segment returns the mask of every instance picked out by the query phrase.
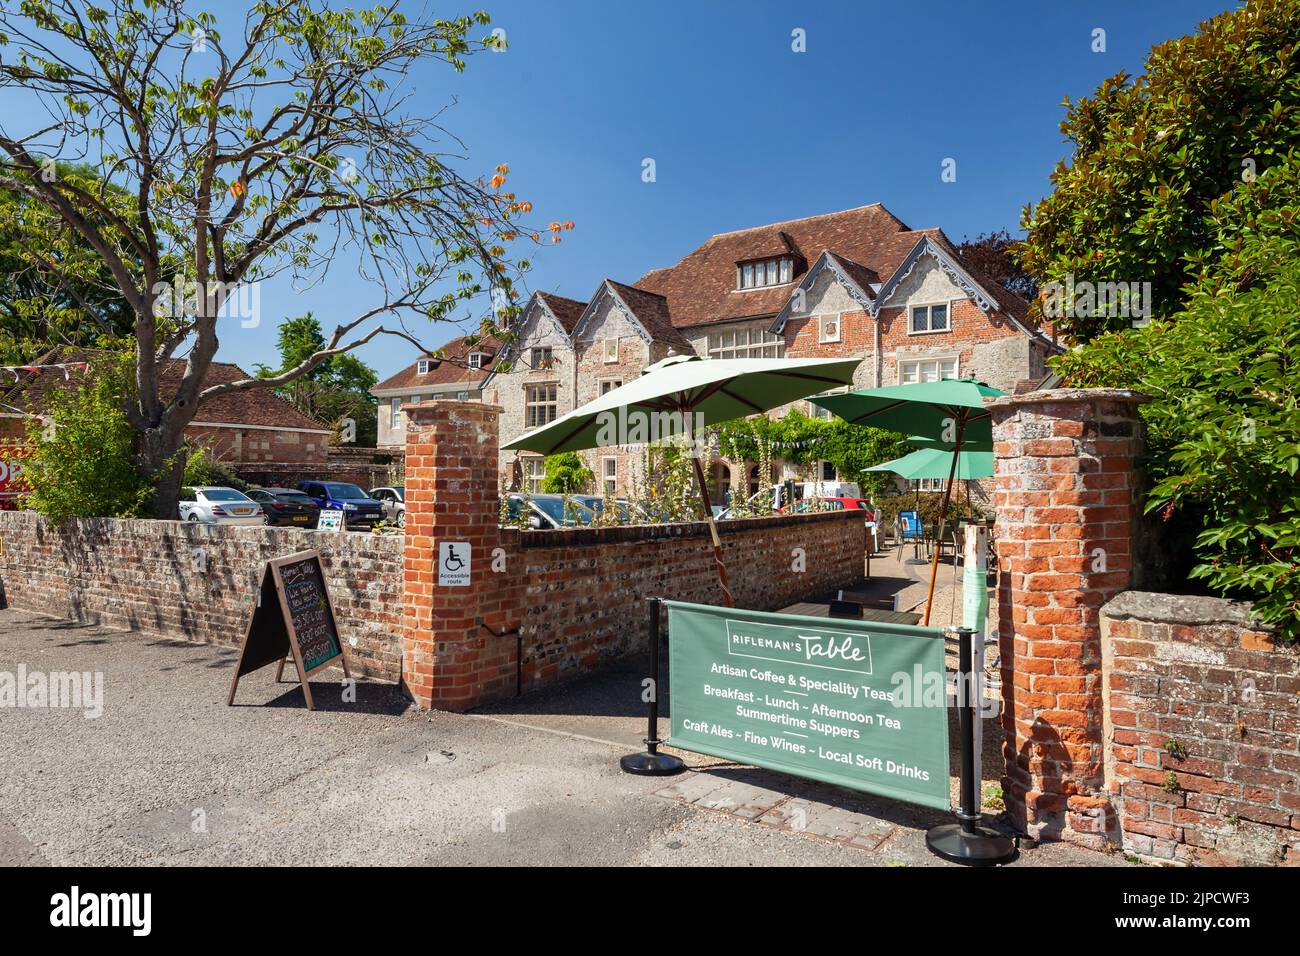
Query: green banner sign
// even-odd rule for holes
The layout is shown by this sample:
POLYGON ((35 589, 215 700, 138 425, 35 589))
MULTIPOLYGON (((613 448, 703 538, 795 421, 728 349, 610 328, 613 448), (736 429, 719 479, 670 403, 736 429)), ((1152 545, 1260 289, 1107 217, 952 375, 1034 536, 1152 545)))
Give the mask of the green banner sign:
POLYGON ((946 810, 950 805, 947 701, 943 631, 935 628, 775 614, 667 601, 669 620, 671 746, 946 810))

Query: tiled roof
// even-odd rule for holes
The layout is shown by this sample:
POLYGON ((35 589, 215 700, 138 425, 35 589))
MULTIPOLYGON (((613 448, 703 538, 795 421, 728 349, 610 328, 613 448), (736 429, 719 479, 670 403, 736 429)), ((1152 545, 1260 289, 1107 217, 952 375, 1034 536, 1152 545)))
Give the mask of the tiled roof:
POLYGON ((773 315, 782 310, 793 286, 787 285, 737 292, 735 264, 751 259, 781 254, 787 248, 797 256, 795 280, 827 249, 882 276, 891 275, 924 232, 911 230, 879 204, 858 208, 715 235, 672 267, 650 271, 635 284, 638 288, 667 297, 674 325, 680 328, 733 319, 773 315))
MULTIPOLYGON (((256 425, 292 429, 329 430, 328 426, 313 419, 301 412, 267 386, 254 386, 220 394, 204 400, 195 416, 195 421, 241 425, 256 425)), ((205 387, 250 378, 242 368, 232 363, 212 362, 204 382, 205 387)), ((171 397, 179 386, 184 373, 185 363, 181 360, 172 360, 162 367, 159 378, 160 395, 171 397)))
POLYGON ((864 290, 891 277, 923 237, 935 239, 1009 314, 1023 321, 1028 305, 961 259, 951 241, 937 228, 913 230, 878 203, 858 208, 715 235, 672 267, 650 271, 635 284, 639 289, 666 297, 673 324, 679 329, 708 323, 777 314, 785 306, 794 285, 737 291, 735 267, 739 262, 791 253, 796 257, 794 283, 827 250, 864 290))
MULTIPOLYGON (((205 399, 196 414, 196 421, 240 425, 257 425, 290 429, 330 430, 327 426, 305 415, 267 386, 252 386, 205 399)), ((73 386, 77 381, 76 373, 67 382, 60 373, 46 372, 27 376, 5 393, 5 402, 29 411, 40 412, 43 397, 50 388, 73 386)), ((163 365, 159 375, 159 394, 166 401, 173 396, 184 374, 186 361, 174 358, 163 365)), ((205 387, 249 378, 248 373, 234 363, 212 362, 205 379, 205 387)), ((93 370, 97 352, 88 349, 52 350, 33 364, 61 362, 89 362, 93 370)))
POLYGON ((479 335, 471 346, 465 335, 453 339, 441 348, 444 358, 432 360, 427 372, 421 375, 418 370, 418 360, 372 388, 372 394, 390 390, 410 390, 417 391, 422 388, 460 384, 476 389, 491 370, 502 349, 502 343, 493 336, 479 335), (479 369, 469 368, 468 355, 475 351, 488 353, 489 357, 479 369))
POLYGON ((674 325, 673 319, 669 312, 669 301, 662 295, 639 288, 623 284, 607 278, 606 283, 623 302, 655 341, 681 346, 690 349, 689 343, 674 325))
POLYGON ((535 293, 536 297, 543 302, 560 323, 567 333, 571 335, 579 319, 586 308, 587 303, 571 299, 551 293, 539 291, 535 293))
POLYGON ((849 278, 859 286, 863 293, 869 297, 874 298, 876 289, 881 283, 880 275, 874 270, 842 255, 841 256, 827 249, 826 254, 831 259, 842 269, 849 278))

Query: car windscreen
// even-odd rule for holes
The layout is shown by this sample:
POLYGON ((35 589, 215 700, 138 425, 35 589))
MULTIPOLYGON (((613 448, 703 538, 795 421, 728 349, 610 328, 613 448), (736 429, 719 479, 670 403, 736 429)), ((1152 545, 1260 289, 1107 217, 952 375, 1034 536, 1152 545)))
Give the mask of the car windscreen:
POLYGON ((315 505, 314 501, 304 494, 296 493, 280 493, 273 496, 281 502, 305 505, 315 505))
POLYGON ((213 501, 244 501, 249 500, 246 496, 239 492, 232 489, 208 489, 201 492, 201 494, 206 500, 213 501))
POLYGON ((404 486, 397 486, 392 489, 396 494, 399 501, 404 501, 405 497, 405 491, 404 486))
POLYGON ((346 500, 349 499, 364 499, 369 497, 365 492, 356 485, 343 483, 328 483, 324 485, 331 498, 346 500))

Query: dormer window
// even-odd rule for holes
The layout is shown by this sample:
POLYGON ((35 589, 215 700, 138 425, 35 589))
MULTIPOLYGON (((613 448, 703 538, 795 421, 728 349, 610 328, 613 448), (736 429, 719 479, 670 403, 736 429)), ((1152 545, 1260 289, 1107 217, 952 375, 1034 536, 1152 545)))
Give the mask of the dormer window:
POLYGON ((429 372, 431 365, 431 359, 420 359, 417 364, 417 374, 423 375, 429 372))
POLYGON ((482 369, 487 359, 487 354, 482 352, 471 352, 468 356, 468 367, 472 369, 482 369))
POLYGON ((789 257, 780 257, 737 264, 737 289, 744 290, 769 287, 789 283, 793 277, 793 259, 789 257))

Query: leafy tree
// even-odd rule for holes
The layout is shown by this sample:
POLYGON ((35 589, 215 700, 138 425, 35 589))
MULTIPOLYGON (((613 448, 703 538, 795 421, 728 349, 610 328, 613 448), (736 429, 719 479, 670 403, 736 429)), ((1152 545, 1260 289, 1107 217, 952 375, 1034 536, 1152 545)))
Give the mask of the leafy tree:
POLYGON ((324 348, 264 381, 280 387, 307 374, 322 362, 384 334, 399 336, 428 352, 404 320, 461 320, 453 313, 491 297, 488 327, 517 315, 515 279, 529 264, 506 251, 517 241, 556 241, 572 223, 553 222, 543 231, 522 224, 532 205, 504 189, 507 166, 481 176, 461 174, 437 119, 409 114, 412 75, 429 85, 436 63, 461 72, 471 54, 502 47, 499 36, 471 37, 490 20, 485 12, 448 19, 409 18, 392 4, 363 9, 337 7, 329 0, 260 0, 242 14, 197 12, 182 0, 105 0, 94 7, 75 0, 28 0, 0 5, 0 83, 7 107, 0 121, 0 185, 48 209, 98 253, 131 313, 136 387, 127 408, 137 475, 158 483, 151 514, 174 518, 183 468, 185 430, 206 399, 259 384, 258 378, 206 385, 221 334, 259 317, 244 291, 277 275, 312 282, 338 262, 357 269, 375 298, 329 332, 324 348), (92 165, 103 177, 94 184, 47 175, 46 156, 92 165), (183 353, 186 369, 176 390, 159 391, 163 363, 183 353))
POLYGON ((1007 289, 1028 301, 1033 301, 1038 293, 1038 284, 1032 275, 1022 267, 1018 258, 1021 242, 1013 238, 1007 230, 979 234, 973 239, 965 239, 956 247, 963 258, 1007 289))
MULTIPOLYGON (((0 186, 0 361, 9 364, 28 363, 55 346, 96 346, 101 336, 118 339, 131 335, 133 315, 117 288, 104 260, 74 228, 44 205, 20 191, 0 186)), ((98 179, 88 166, 46 161, 48 174, 54 182, 66 181, 83 190, 98 189, 98 179)), ((109 198, 118 209, 125 205, 125 197, 115 192, 109 198)), ((99 226, 111 229, 101 218, 99 226)))
MULTIPOLYGON (((1251 225, 1262 206, 1248 197, 1266 197, 1271 208, 1294 204, 1300 188, 1294 151, 1300 144, 1300 94, 1296 58, 1300 53, 1300 0, 1252 0, 1241 8, 1201 23, 1198 33, 1153 47, 1140 77, 1121 73, 1105 80, 1091 97, 1066 102, 1067 114, 1060 128, 1074 152, 1052 172, 1053 193, 1024 212, 1025 243, 1021 262, 1042 284, 1050 282, 1151 282, 1152 315, 1166 318, 1187 302, 1186 284, 1204 277, 1251 225)), ((1056 322, 1067 335, 1080 342, 1131 324, 1116 308, 1098 309, 1091 314, 1067 316, 1056 322)))
POLYGON ((545 475, 543 482, 543 492, 551 494, 575 494, 584 492, 591 487, 594 477, 592 472, 584 463, 580 456, 574 452, 566 452, 546 457, 544 461, 545 475))
MULTIPOLYGON (((376 401, 369 391, 378 381, 377 373, 353 354, 338 354, 323 360, 304 375, 280 387, 277 392, 302 412, 315 420, 331 424, 341 434, 345 433, 344 422, 350 419, 355 425, 355 433, 349 441, 361 447, 373 447, 377 441, 376 401)), ((256 366, 258 378, 273 378, 304 363, 312 356, 326 347, 326 340, 320 324, 310 312, 303 316, 286 320, 279 326, 278 345, 281 357, 281 368, 273 370, 263 365, 256 366)))
POLYGON ((122 407, 122 395, 131 391, 131 364, 128 355, 115 355, 98 362, 92 374, 73 388, 53 387, 46 391, 44 418, 29 421, 28 439, 33 449, 24 471, 31 490, 28 506, 58 522, 79 517, 129 517, 138 515, 147 505, 152 493, 151 483, 137 474, 132 455, 133 430, 122 407))
POLYGON ((1066 356, 1059 367, 1070 385, 1134 387, 1153 399, 1142 408, 1150 449, 1147 471, 1153 483, 1146 505, 1147 511, 1166 521, 1180 521, 1193 532, 1196 563, 1190 574, 1220 593, 1252 599, 1259 621, 1278 626, 1286 638, 1300 639, 1300 386, 1300 326, 1295 315, 1300 296, 1300 249, 1294 216, 1280 216, 1291 228, 1244 241, 1218 274, 1198 284, 1185 311, 1146 327, 1103 336, 1066 356))

